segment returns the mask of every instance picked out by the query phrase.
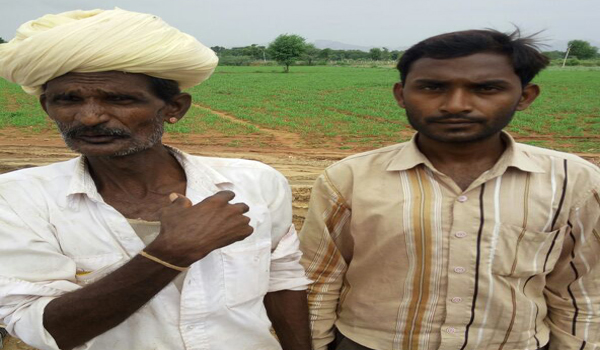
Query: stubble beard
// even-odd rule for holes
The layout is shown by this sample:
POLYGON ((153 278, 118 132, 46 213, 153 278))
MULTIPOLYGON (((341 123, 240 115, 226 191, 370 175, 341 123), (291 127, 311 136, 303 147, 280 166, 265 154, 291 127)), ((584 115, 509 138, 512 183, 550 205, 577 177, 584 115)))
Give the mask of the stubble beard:
MULTIPOLYGON (((86 132, 94 132, 108 135, 123 136, 129 137, 132 135, 125 130, 113 128, 108 128, 103 126, 85 127, 72 127, 68 124, 55 121, 57 126, 66 145, 75 152, 83 154, 75 139, 77 135, 86 132)), ((152 126, 152 132, 149 137, 141 140, 139 139, 131 138, 133 143, 127 148, 116 152, 112 154, 104 156, 110 158, 127 156, 141 152, 151 148, 161 142, 164 131, 163 118, 161 114, 158 114, 154 120, 152 126)))
MULTIPOLYGON (((450 134, 443 134, 431 132, 426 123, 421 121, 425 119, 429 117, 414 117, 416 115, 407 109, 405 110, 409 124, 418 132, 438 142, 451 143, 471 143, 481 141, 487 139, 500 132, 511 122, 516 112, 516 106, 509 111, 503 114, 499 117, 493 118, 492 124, 485 125, 483 129, 479 132, 468 136, 462 136, 455 137, 450 134)), ((456 117, 461 117, 465 119, 469 117, 461 116, 453 116, 456 117)))

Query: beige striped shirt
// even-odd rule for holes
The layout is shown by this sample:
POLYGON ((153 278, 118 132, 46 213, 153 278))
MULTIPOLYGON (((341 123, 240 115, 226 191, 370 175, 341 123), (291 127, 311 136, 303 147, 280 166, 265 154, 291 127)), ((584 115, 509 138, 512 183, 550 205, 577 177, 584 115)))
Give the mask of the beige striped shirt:
POLYGON ((487 349, 522 350, 539 348, 550 342, 550 350, 600 349, 600 170, 577 156, 517 143, 506 133, 507 148, 497 163, 463 191, 447 176, 437 171, 412 141, 352 156, 328 167, 315 183, 305 224, 300 235, 304 266, 314 283, 308 292, 315 350, 322 350, 332 341, 334 325, 347 337, 365 346, 380 350, 487 349))

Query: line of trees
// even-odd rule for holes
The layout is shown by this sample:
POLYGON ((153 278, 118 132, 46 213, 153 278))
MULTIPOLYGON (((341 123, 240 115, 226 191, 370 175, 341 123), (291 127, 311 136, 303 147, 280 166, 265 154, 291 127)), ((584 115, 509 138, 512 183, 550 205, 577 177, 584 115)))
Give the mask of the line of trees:
POLYGON ((275 61, 285 67, 283 72, 289 72, 289 67, 301 60, 305 65, 325 64, 329 62, 354 61, 395 61, 402 55, 402 51, 396 50, 391 51, 385 47, 381 48, 374 48, 367 52, 359 50, 336 50, 328 48, 322 49, 316 48, 314 44, 307 43, 304 37, 292 34, 283 34, 278 37, 266 47, 255 44, 249 46, 228 48, 217 46, 211 47, 217 54, 220 58, 220 65, 248 65, 254 62, 260 62, 275 61))
MULTIPOLYGON (((305 38, 292 34, 282 34, 266 47, 255 44, 249 46, 229 48, 218 46, 211 47, 220 58, 220 65, 248 65, 262 61, 262 65, 275 61, 284 67, 284 72, 289 72, 289 67, 301 60, 304 65, 309 65, 358 61, 397 61, 401 56, 403 51, 389 49, 385 47, 371 49, 367 52, 359 50, 350 50, 318 49, 312 44, 306 42, 305 38)), ((588 42, 583 40, 573 40, 568 43, 569 49, 569 58, 566 65, 600 65, 600 57, 599 50, 588 42), (580 60, 588 60, 583 62, 580 60)), ((565 57, 566 51, 549 51, 544 52, 550 59, 555 60, 556 64, 565 57)))

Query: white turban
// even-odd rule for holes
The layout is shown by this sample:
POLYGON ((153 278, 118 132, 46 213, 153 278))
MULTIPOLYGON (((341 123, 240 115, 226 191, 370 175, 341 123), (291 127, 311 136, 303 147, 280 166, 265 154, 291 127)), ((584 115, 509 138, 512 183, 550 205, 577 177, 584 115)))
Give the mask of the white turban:
POLYGON ((117 9, 111 10, 72 11, 54 15, 46 15, 36 20, 25 23, 18 30, 15 38, 6 44, 0 44, 0 76, 22 86, 27 93, 38 95, 42 93, 42 85, 55 78, 70 72, 88 73, 92 72, 117 71, 140 73, 159 78, 174 80, 183 89, 197 85, 209 77, 218 63, 218 59, 214 52, 189 35, 170 26, 156 16, 117 9))

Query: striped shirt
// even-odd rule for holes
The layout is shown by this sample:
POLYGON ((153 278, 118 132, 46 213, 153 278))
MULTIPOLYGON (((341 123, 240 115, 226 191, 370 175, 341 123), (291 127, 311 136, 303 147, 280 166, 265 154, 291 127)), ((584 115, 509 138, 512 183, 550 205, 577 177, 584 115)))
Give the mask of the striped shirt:
POLYGON ((313 284, 309 289, 310 316, 315 350, 324 350, 333 339, 334 326, 345 336, 362 345, 379 350, 487 349, 514 350, 537 349, 549 343, 552 350, 600 349, 600 169, 576 156, 517 143, 504 132, 507 148, 495 165, 463 191, 447 176, 437 171, 416 146, 416 140, 352 156, 328 167, 315 183, 306 220, 300 235, 303 263, 313 284))

